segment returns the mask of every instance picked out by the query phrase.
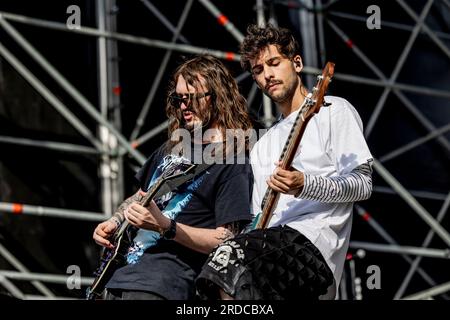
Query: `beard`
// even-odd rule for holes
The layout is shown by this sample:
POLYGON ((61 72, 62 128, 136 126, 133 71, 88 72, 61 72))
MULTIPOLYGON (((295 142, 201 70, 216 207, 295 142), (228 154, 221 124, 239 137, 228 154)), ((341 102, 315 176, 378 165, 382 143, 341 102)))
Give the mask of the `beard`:
POLYGON ((299 83, 298 77, 293 80, 286 84, 284 82, 280 81, 276 81, 272 82, 281 85, 281 88, 277 90, 277 93, 270 94, 266 88, 265 93, 265 95, 272 99, 274 102, 279 103, 285 102, 293 97, 296 89, 299 83))
POLYGON ((184 129, 188 130, 192 135, 194 132, 201 131, 203 127, 203 123, 199 120, 195 120, 184 124, 184 129))
POLYGON ((182 122, 184 128, 192 133, 196 131, 200 131, 209 129, 211 121, 210 122, 211 117, 211 113, 207 111, 205 111, 198 113, 195 111, 191 109, 190 112, 192 112, 193 120, 188 122, 186 122, 183 118, 182 122))

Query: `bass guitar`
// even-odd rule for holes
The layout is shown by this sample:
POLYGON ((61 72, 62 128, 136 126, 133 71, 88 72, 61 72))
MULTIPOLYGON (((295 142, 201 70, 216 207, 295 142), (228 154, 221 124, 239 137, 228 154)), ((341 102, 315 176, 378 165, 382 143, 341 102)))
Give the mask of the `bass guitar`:
MULTIPOLYGON (((323 70, 322 75, 317 76, 317 82, 312 91, 307 96, 305 102, 299 111, 291 130, 283 149, 282 153, 279 159, 281 169, 287 170, 290 168, 299 145, 307 125, 309 121, 315 114, 319 112, 320 108, 327 105, 324 101, 324 95, 331 80, 334 74, 334 63, 328 62, 323 70)), ((262 210, 255 218, 252 224, 252 227, 258 229, 267 228, 281 194, 268 186, 262 202, 262 210)))

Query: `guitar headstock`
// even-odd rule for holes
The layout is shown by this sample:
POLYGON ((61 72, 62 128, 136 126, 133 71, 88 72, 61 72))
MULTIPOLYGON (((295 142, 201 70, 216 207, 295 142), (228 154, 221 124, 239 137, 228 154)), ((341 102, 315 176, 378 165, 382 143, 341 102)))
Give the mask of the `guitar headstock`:
POLYGON ((160 178, 165 179, 170 179, 170 177, 176 175, 181 172, 182 172, 187 168, 191 166, 191 161, 181 156, 177 156, 170 154, 165 156, 162 160, 161 164, 157 167, 157 170, 160 171, 160 178))
POLYGON ((334 74, 334 68, 335 64, 332 62, 328 62, 322 72, 322 75, 317 76, 318 80, 313 90, 311 99, 315 102, 313 107, 311 108, 312 113, 318 113, 323 104, 324 100, 324 96, 328 86, 334 74))
POLYGON ((168 155, 163 158, 162 163, 158 166, 156 170, 160 173, 159 177, 154 181, 152 185, 140 201, 142 206, 147 206, 151 200, 162 186, 169 181, 174 180, 179 177, 186 174, 194 169, 195 165, 193 164, 186 158, 172 155, 168 155))

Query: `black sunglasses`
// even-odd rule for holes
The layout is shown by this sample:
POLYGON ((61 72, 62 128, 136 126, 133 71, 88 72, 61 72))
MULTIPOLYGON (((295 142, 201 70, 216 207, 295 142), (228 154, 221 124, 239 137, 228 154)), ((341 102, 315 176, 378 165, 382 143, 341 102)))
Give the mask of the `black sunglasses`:
POLYGON ((175 94, 173 94, 169 96, 172 101, 172 105, 177 108, 180 108, 182 103, 183 103, 187 106, 189 106, 190 102, 194 100, 195 99, 199 99, 207 96, 211 96, 214 94, 211 92, 208 92, 204 93, 189 93, 181 95, 175 94))

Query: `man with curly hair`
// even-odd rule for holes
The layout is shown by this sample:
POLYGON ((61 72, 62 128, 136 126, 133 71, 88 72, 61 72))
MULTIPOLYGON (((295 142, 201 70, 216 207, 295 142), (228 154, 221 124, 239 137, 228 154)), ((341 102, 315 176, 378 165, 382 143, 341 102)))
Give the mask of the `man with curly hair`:
POLYGON ((267 229, 256 229, 246 232, 226 241, 211 253, 197 281, 198 290, 203 298, 242 299, 288 299, 297 300, 334 299, 341 277, 350 238, 353 202, 370 198, 372 188, 371 175, 372 157, 362 133, 362 122, 355 108, 345 99, 333 96, 325 96, 328 107, 323 107, 308 123, 290 170, 280 168, 278 161, 295 119, 305 102, 308 91, 303 84, 300 77, 303 65, 298 44, 289 30, 272 26, 262 27, 251 25, 241 46, 241 65, 251 73, 256 84, 276 105, 281 115, 279 119, 255 145, 250 155, 254 178, 252 201, 253 214, 257 215, 261 210, 264 195, 268 187, 281 194, 267 229), (224 253, 218 261, 216 251, 224 253))

